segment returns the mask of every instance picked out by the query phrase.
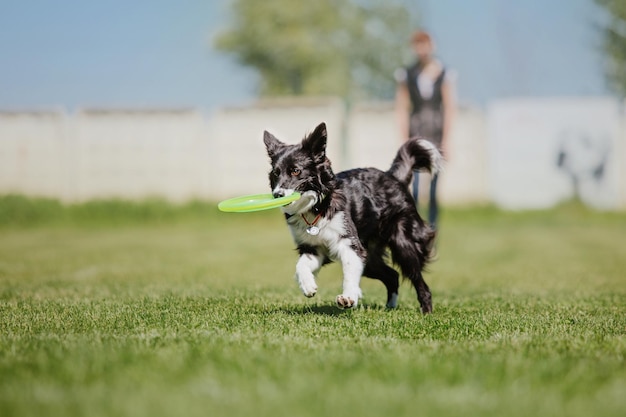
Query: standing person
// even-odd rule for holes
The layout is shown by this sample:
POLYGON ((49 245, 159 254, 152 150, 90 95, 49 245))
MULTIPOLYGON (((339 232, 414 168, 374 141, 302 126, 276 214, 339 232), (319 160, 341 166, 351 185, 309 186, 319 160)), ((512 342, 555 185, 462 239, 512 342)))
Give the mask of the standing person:
MULTIPOLYGON (((431 37, 426 31, 420 30, 414 33, 411 38, 411 44, 417 59, 415 63, 407 68, 399 69, 396 73, 397 86, 396 97, 396 111, 399 128, 404 142, 411 137, 419 136, 429 140, 438 147, 446 159, 449 159, 448 139, 455 113, 456 103, 453 82, 442 63, 434 56, 435 46, 431 37)), ((436 231, 439 212, 437 200, 437 188, 438 174, 431 177, 428 220, 436 231)), ((418 207, 419 180, 419 173, 414 172, 413 192, 416 203, 418 207)))

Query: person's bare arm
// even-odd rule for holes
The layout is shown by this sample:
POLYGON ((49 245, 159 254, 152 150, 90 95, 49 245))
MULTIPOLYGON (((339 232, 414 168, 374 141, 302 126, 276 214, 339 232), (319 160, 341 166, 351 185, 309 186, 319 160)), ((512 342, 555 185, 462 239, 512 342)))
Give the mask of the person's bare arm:
POLYGON ((452 126, 456 117, 457 103, 454 82, 449 77, 444 80, 441 88, 442 96, 443 113, 444 117, 443 122, 443 128, 441 149, 445 158, 449 161, 450 155, 450 137, 452 129, 452 126))
POLYGON ((409 139, 409 124, 411 107, 408 89, 405 83, 398 83, 396 91, 395 106, 397 124, 400 137, 402 143, 409 139))

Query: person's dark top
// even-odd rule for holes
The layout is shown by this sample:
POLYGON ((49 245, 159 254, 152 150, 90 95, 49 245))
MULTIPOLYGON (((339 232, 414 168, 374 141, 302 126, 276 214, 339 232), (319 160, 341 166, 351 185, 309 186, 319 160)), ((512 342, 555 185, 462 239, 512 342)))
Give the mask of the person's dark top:
POLYGON ((420 74, 423 68, 418 62, 406 69, 404 82, 406 83, 410 98, 412 108, 410 117, 409 128, 409 133, 410 137, 419 136, 429 140, 439 147, 441 147, 443 132, 443 108, 442 85, 444 81, 446 72, 445 67, 441 72, 434 82, 426 77, 420 78, 420 74))

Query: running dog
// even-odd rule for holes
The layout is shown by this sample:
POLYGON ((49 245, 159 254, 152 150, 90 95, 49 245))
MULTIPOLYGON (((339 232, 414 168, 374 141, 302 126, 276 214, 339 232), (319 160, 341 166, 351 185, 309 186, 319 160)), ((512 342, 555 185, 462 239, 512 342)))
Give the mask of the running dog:
POLYGON ((396 308, 398 301, 399 273, 385 262, 387 250, 391 255, 391 259, 414 287, 423 313, 432 313, 431 292, 422 275, 423 268, 430 261, 435 233, 420 217, 408 189, 414 170, 425 169, 435 174, 440 168, 443 157, 432 143, 424 139, 411 139, 401 146, 389 170, 385 172, 374 168, 353 169, 335 174, 326 155, 327 133, 326 125, 322 123, 297 145, 287 145, 268 132, 264 131, 264 142, 271 161, 269 180, 272 193, 276 199, 299 191, 301 198, 283 207, 283 211, 300 256, 296 265, 295 279, 306 297, 313 297, 317 291, 316 276, 322 266, 333 261, 341 262, 343 274, 343 292, 335 298, 337 306, 343 309, 356 307, 361 297, 360 278, 364 276, 382 281, 387 290, 387 308, 396 308))

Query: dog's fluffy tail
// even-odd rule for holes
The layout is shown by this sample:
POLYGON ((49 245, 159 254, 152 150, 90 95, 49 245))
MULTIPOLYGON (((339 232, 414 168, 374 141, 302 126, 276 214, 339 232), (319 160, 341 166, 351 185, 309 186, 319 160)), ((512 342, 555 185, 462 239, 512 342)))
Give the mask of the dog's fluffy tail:
POLYGON ((436 146, 426 139, 412 138, 402 145, 392 163, 391 167, 388 172, 405 184, 409 183, 415 170, 426 169, 433 175, 442 170, 443 158, 436 146))

